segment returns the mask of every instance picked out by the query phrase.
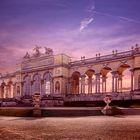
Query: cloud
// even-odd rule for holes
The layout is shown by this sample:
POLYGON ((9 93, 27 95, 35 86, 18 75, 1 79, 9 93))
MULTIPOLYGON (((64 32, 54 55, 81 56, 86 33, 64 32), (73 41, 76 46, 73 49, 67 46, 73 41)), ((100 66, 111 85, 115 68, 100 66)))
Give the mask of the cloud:
POLYGON ((136 23, 140 24, 140 21, 135 20, 130 18, 119 16, 117 17, 120 18, 122 20, 124 20, 130 22, 136 23))
POLYGON ((125 21, 135 23, 140 24, 140 21, 130 18, 122 16, 115 16, 108 13, 103 13, 95 10, 94 13, 94 14, 98 14, 99 15, 111 17, 116 19, 125 21))
POLYGON ((80 31, 83 31, 93 20, 93 18, 87 18, 83 20, 82 20, 80 24, 80 31))
POLYGON ((86 11, 89 12, 93 12, 95 9, 95 5, 90 6, 86 11))

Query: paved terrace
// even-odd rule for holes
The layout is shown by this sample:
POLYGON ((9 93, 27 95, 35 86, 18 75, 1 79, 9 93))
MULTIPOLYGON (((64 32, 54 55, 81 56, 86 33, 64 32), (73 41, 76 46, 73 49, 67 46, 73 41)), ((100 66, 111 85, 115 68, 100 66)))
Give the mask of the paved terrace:
POLYGON ((12 117, 0 117, 0 139, 5 140, 10 140, 8 139, 15 140, 140 140, 140 118, 139 114, 134 116, 117 116, 113 117, 103 116, 78 117, 68 118, 70 117, 60 117, 34 118, 12 117))

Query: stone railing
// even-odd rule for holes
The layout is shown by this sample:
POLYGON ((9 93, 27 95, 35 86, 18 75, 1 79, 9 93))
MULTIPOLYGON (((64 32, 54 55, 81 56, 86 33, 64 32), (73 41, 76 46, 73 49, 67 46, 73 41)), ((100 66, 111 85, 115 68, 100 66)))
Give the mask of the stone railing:
POLYGON ((71 66, 73 66, 85 64, 96 63, 101 61, 112 60, 122 58, 130 57, 137 54, 140 54, 140 47, 136 47, 135 49, 131 48, 133 49, 128 51, 118 53, 117 51, 112 53, 113 54, 108 55, 100 56, 100 54, 96 55, 96 57, 87 59, 83 58, 85 59, 83 59, 71 62, 70 63, 71 66))
MULTIPOLYGON (((112 98, 112 100, 129 100, 133 99, 135 95, 131 94, 130 90, 129 92, 117 93, 110 93, 112 92, 108 93, 98 93, 94 94, 96 93, 92 94, 74 94, 76 95, 70 94, 66 95, 65 100, 66 101, 70 102, 73 101, 103 101, 103 99, 106 95, 110 95, 112 98)), ((136 97, 140 99, 140 95, 139 97, 136 97)))

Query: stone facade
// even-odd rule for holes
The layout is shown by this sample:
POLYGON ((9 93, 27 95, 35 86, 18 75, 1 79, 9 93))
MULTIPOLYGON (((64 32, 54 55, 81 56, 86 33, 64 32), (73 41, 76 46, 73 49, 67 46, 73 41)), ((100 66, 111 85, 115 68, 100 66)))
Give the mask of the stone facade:
POLYGON ((107 87, 108 73, 111 73, 112 77, 111 78, 111 84, 112 82, 110 94, 118 93, 122 95, 123 91, 122 92, 123 86, 122 88, 123 78, 123 74, 126 69, 129 69, 131 76, 130 81, 131 79, 131 87, 127 94, 139 94, 140 88, 140 47, 137 46, 128 51, 118 53, 117 51, 113 51, 110 55, 101 56, 98 53, 95 58, 84 59, 86 58, 81 56, 81 60, 75 61, 71 61, 71 57, 64 54, 53 55, 53 50, 49 48, 45 48, 45 53, 40 52, 40 47, 36 46, 32 55, 27 52, 23 59, 21 63, 17 65, 17 70, 13 73, 6 74, 2 74, 0 78, 0 98, 9 98, 28 97, 32 97, 36 92, 40 93, 41 97, 55 96, 64 97, 64 98, 68 95, 82 95, 85 97, 84 95, 98 95, 102 94, 103 95, 108 94, 107 87))

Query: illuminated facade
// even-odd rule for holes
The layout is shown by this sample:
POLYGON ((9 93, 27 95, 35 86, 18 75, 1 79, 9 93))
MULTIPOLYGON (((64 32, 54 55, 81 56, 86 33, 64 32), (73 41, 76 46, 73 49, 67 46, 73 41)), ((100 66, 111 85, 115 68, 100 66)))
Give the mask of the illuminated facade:
POLYGON ((50 96, 61 96, 65 98, 65 100, 93 100, 98 98, 96 97, 102 97, 107 94, 111 94, 116 98, 120 99, 121 98, 135 98, 139 98, 138 94, 140 93, 140 48, 137 44, 136 47, 128 51, 118 53, 117 51, 113 51, 110 55, 101 56, 97 53, 95 58, 84 59, 86 58, 81 56, 81 60, 75 61, 71 61, 71 58, 65 54, 61 54, 55 55, 53 54, 53 50, 49 48, 45 48, 45 53, 41 53, 39 47, 36 47, 33 54, 31 55, 27 52, 23 59, 21 63, 17 65, 17 69, 14 73, 6 74, 2 74, 0 78, 0 98, 5 98, 28 97, 32 97, 33 93, 39 92, 42 98, 50 96), (127 71, 126 76, 130 77, 124 80, 125 75, 125 71, 127 71))

